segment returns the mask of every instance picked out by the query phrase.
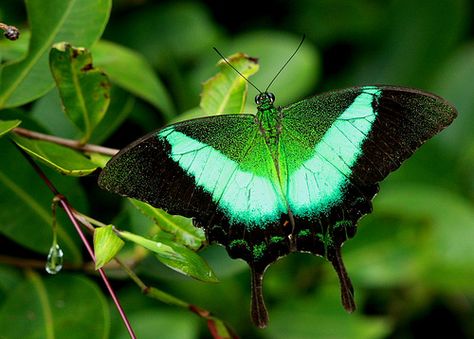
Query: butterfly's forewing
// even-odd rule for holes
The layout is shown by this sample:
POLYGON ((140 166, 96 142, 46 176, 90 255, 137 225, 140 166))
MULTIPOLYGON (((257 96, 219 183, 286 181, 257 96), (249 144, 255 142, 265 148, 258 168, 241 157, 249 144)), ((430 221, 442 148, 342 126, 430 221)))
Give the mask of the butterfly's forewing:
POLYGON ((394 170, 427 140, 449 125, 456 116, 457 112, 453 106, 443 99, 432 94, 413 89, 388 86, 365 86, 324 93, 283 108, 283 126, 290 134, 304 139, 308 146, 313 145, 312 151, 322 141, 327 144, 334 140, 333 145, 328 145, 328 157, 338 163, 347 162, 347 166, 351 168, 351 180, 360 184, 371 184, 379 182, 394 170), (358 153, 354 158, 344 152, 351 154, 358 153))

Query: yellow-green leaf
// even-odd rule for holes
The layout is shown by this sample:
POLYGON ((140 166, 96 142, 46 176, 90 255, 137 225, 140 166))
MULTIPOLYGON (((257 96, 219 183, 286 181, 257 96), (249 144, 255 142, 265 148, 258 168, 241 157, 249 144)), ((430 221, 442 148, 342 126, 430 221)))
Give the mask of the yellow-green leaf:
POLYGON ((173 234, 175 237, 175 241, 180 243, 192 249, 196 250, 200 248, 205 240, 204 232, 200 229, 193 226, 191 219, 176 215, 171 215, 160 209, 155 208, 148 204, 134 199, 129 199, 134 206, 142 213, 146 216, 153 219, 160 228, 164 231, 173 234))
MULTIPOLYGON (((211 115, 238 113, 244 112, 248 89, 248 84, 246 80, 227 64, 224 60, 220 60, 217 65, 221 69, 217 74, 203 83, 203 89, 201 93, 201 97, 200 106, 189 110, 182 114, 177 118, 172 121, 175 122, 211 115)), ((226 59, 247 79, 258 71, 259 67, 256 59, 242 53, 237 53, 226 59)))
MULTIPOLYGON (((248 85, 247 81, 233 69, 223 60, 219 60, 218 65, 221 71, 208 80, 203 84, 203 88, 200 106, 203 112, 207 115, 213 115, 227 113, 241 113, 244 108, 247 95, 248 85)), ((259 70, 258 60, 241 53, 235 53, 226 59, 244 76, 248 78, 259 70)))
POLYGON ((112 259, 113 259, 123 246, 125 242, 116 235, 112 225, 107 226, 95 228, 93 241, 94 245, 94 251, 96 260, 95 264, 95 268, 98 269, 105 265, 112 259))

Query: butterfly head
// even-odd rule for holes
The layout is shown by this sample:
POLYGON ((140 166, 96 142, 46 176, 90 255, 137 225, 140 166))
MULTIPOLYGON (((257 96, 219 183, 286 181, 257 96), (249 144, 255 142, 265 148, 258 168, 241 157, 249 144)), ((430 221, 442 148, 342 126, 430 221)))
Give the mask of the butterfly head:
POLYGON ((257 94, 255 98, 255 102, 258 107, 265 106, 272 106, 275 100, 275 97, 273 93, 269 92, 262 92, 258 94, 257 94))

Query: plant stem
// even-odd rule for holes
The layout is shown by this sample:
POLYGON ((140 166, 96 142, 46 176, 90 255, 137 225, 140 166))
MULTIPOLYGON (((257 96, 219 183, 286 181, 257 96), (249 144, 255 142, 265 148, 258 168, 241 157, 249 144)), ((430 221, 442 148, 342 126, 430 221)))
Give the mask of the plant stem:
MULTIPOLYGON (((0 263, 17 267, 24 268, 40 269, 44 269, 45 265, 45 261, 43 260, 32 259, 13 257, 8 256, 4 255, 0 255, 0 263)), ((87 264, 83 265, 71 264, 64 264, 64 268, 70 270, 90 270, 87 264)))
POLYGON ((19 135, 27 138, 40 140, 47 141, 54 143, 84 152, 98 153, 112 156, 116 154, 120 150, 91 144, 81 144, 79 141, 70 139, 63 138, 41 133, 33 131, 19 127, 15 127, 12 131, 19 135))
POLYGON ((91 225, 95 225, 99 227, 104 227, 109 226, 104 223, 93 218, 75 210, 74 212, 77 218, 86 226, 94 227, 91 225))

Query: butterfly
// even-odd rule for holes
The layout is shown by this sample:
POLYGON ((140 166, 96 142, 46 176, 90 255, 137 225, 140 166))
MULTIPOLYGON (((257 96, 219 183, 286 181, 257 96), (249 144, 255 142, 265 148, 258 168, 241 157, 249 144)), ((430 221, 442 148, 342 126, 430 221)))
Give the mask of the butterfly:
POLYGON ((320 94, 284 107, 275 107, 275 96, 267 90, 256 95, 257 114, 233 114, 204 117, 175 123, 146 135, 123 149, 109 161, 99 176, 99 185, 106 190, 143 201, 170 213, 192 218, 195 225, 204 229, 208 241, 224 245, 231 257, 244 259, 251 268, 252 291, 251 314, 253 322, 261 328, 268 324, 268 315, 264 302, 262 289, 264 272, 268 266, 279 258, 293 252, 307 252, 324 257, 333 265, 340 282, 342 303, 347 312, 355 311, 354 290, 341 258, 341 245, 355 235, 357 220, 372 211, 372 200, 379 188, 378 183, 394 170, 427 140, 449 125, 457 115, 456 109, 449 103, 436 95, 409 88, 374 85, 348 88, 320 94))

